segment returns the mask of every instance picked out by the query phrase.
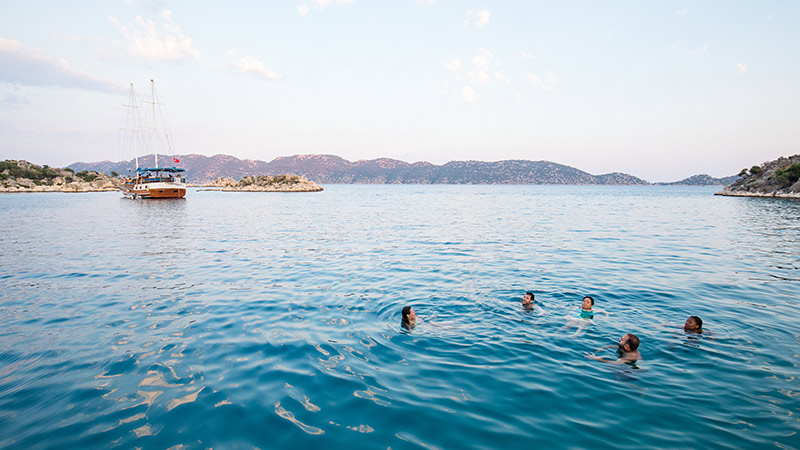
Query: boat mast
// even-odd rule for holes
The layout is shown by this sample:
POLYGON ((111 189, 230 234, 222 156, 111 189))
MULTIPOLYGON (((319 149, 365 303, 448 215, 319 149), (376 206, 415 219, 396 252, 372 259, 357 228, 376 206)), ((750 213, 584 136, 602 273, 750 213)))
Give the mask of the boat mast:
POLYGON ((155 104, 154 85, 154 81, 155 80, 151 79, 151 89, 152 103, 153 125, 153 146, 155 161, 155 168, 159 167, 158 164, 158 156, 156 144, 157 137, 156 134, 156 125, 155 104))
POLYGON ((134 146, 135 162, 137 173, 139 168, 138 159, 138 137, 136 118, 135 94, 134 91, 133 83, 130 83, 131 91, 131 100, 133 120, 133 130, 134 146))
MULTIPOLYGON (((129 104, 124 106, 130 108, 130 111, 132 124, 132 128, 122 128, 121 130, 125 131, 129 131, 133 134, 134 144, 134 151, 135 163, 137 172, 139 168, 138 159, 138 132, 136 118, 136 110, 139 106, 136 106, 136 99, 134 90, 133 83, 130 83, 130 97, 129 104)), ((126 127, 131 123, 126 121, 126 127)))

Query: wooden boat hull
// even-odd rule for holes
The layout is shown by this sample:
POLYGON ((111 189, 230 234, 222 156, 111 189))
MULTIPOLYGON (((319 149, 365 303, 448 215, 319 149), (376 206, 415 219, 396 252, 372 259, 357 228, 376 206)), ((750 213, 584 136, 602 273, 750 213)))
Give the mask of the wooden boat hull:
POLYGON ((132 184, 126 183, 122 188, 123 194, 132 198, 155 199, 178 198, 183 198, 186 194, 186 190, 185 185, 174 183, 160 183, 132 184))

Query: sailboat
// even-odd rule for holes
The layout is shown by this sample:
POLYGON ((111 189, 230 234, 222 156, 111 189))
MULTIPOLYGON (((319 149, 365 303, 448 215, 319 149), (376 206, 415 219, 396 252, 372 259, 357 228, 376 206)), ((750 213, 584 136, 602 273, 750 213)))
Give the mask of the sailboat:
MULTIPOLYGON (((151 99, 153 117, 152 138, 152 144, 154 155, 154 165, 150 167, 140 167, 138 159, 138 146, 139 140, 136 119, 136 100, 133 86, 131 82, 130 95, 130 105, 124 105, 131 108, 132 127, 123 130, 132 132, 134 144, 136 170, 135 175, 125 180, 120 189, 125 197, 136 199, 140 198, 145 199, 182 198, 186 195, 186 184, 183 174, 186 169, 175 167, 161 167, 158 162, 156 115, 156 100, 154 84, 154 80, 151 79, 151 99)), ((172 158, 174 163, 179 163, 178 159, 172 158)))

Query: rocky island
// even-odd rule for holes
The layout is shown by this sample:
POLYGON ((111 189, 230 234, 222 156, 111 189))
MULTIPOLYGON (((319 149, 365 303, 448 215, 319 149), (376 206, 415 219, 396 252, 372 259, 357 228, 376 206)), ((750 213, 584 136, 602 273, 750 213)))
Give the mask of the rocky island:
POLYGON ((118 178, 93 171, 83 171, 77 172, 68 168, 62 169, 50 167, 46 165, 41 166, 22 160, 5 160, 0 163, 0 192, 8 193, 25 192, 90 192, 117 191, 121 182, 118 178))
POLYGON ((739 179, 715 195, 729 196, 762 197, 796 198, 800 198, 800 154, 788 157, 782 157, 774 161, 764 163, 759 166, 754 166, 749 169, 743 169, 739 174, 739 179))
POLYGON ((323 190, 322 187, 304 177, 291 174, 268 176, 247 176, 243 178, 238 182, 231 178, 224 177, 218 178, 211 183, 206 184, 207 187, 221 187, 223 191, 271 192, 318 192, 323 190))

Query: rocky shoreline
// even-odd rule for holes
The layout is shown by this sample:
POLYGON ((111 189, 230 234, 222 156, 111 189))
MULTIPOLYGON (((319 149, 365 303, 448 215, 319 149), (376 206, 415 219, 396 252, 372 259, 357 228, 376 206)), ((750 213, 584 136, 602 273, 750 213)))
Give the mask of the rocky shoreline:
POLYGON ((219 187, 222 191, 237 192, 318 192, 323 190, 322 187, 304 177, 291 174, 268 176, 248 176, 237 182, 234 179, 225 177, 219 178, 210 183, 205 184, 204 187, 219 187))
POLYGON ((75 173, 72 169, 61 169, 44 166, 39 166, 23 160, 8 160, 0 162, 0 193, 58 192, 74 193, 115 191, 119 190, 121 179, 93 171, 83 171, 75 173))
POLYGON ((796 198, 800 200, 800 154, 788 157, 782 157, 776 160, 764 163, 759 166, 754 166, 749 169, 743 169, 739 174, 739 179, 714 195, 742 197, 796 198))
MULTIPOLYGON (((24 160, 8 160, 0 162, 0 193, 63 192, 72 193, 118 191, 123 181, 113 171, 111 176, 94 171, 85 171, 75 172, 69 168, 62 169, 36 165, 24 160)), ((259 192, 322 192, 322 187, 304 177, 290 174, 271 176, 248 176, 239 181, 229 178, 217 178, 214 182, 205 184, 199 187, 219 188, 224 191, 259 192)))

